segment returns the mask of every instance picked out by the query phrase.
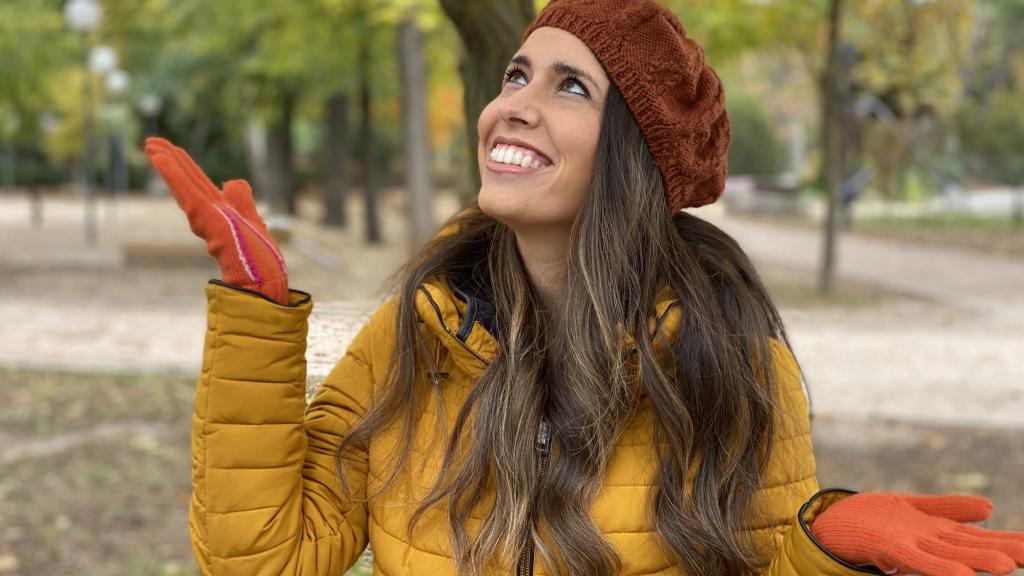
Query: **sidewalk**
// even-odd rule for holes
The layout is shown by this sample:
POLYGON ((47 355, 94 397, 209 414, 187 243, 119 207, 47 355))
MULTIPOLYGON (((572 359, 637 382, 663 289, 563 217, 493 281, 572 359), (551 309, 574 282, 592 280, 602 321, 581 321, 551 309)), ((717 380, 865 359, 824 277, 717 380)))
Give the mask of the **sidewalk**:
MULTIPOLYGON (((1024 329, 1024 260, 957 249, 917 245, 912 243, 840 234, 836 247, 837 271, 839 276, 864 282, 891 290, 934 300, 948 306, 979 314, 998 324, 1024 329)), ((812 271, 817 269, 822 258, 823 242, 821 231, 736 218, 726 217, 720 213, 711 213, 708 217, 736 239, 753 259, 812 271)))
MULTIPOLYGON (((804 367, 815 411, 821 418, 847 418, 1022 428, 1024 417, 1024 260, 960 250, 944 249, 891 240, 841 235, 837 246, 838 278, 872 286, 886 293, 863 309, 782 307, 781 312, 792 339, 796 356, 804 367)), ((714 205, 699 215, 715 223, 737 240, 762 272, 783 269, 814 286, 822 248, 821 231, 729 217, 714 205)))

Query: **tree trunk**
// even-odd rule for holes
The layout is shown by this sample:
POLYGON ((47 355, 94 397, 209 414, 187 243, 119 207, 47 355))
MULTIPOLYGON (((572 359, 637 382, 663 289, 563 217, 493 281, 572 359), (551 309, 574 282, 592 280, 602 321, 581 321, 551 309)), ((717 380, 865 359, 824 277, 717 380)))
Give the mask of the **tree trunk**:
POLYGON ((1014 199, 1015 199, 1012 212, 1012 225, 1015 227, 1020 227, 1024 226, 1024 186, 1019 185, 1016 190, 1014 199))
POLYGON ((472 184, 472 190, 459 191, 462 205, 468 205, 477 194, 480 184, 479 168, 477 156, 478 136, 476 132, 477 121, 481 111, 500 91, 502 75, 512 56, 521 44, 521 36, 535 16, 532 0, 494 0, 487 2, 468 2, 464 0, 441 0, 441 5, 458 30, 464 46, 459 68, 464 87, 464 111, 466 119, 466 128, 469 180, 472 184))
POLYGON ((375 175, 375 149, 376 145, 373 131, 370 84, 371 80, 371 70, 370 49, 372 33, 368 26, 364 26, 359 51, 360 97, 361 120, 362 172, 364 199, 365 229, 366 241, 369 245, 382 243, 377 204, 378 191, 375 175))
POLYGON ((346 204, 348 192, 348 98, 346 93, 337 93, 326 100, 326 130, 324 146, 325 164, 324 203, 324 214, 323 223, 329 226, 346 227, 348 223, 346 204))
POLYGON ((296 215, 296 197, 294 167, 292 155, 291 126, 296 100, 295 93, 289 90, 283 90, 279 101, 278 114, 272 120, 267 131, 267 156, 268 198, 272 213, 296 215))
POLYGON ((4 156, 5 162, 3 172, 4 176, 3 181, 3 186, 13 191, 16 186, 16 151, 13 139, 8 143, 4 156))
POLYGON ((840 60, 842 0, 830 0, 829 27, 829 56, 823 78, 823 107, 825 164, 827 172, 825 189, 827 197, 822 262, 819 274, 819 291, 823 293, 831 292, 834 275, 836 223, 838 198, 845 173, 845 154, 843 148, 843 94, 841 89, 843 65, 840 60))
POLYGON ((406 185, 408 196, 409 220, 409 249, 412 254, 428 240, 434 231, 433 186, 431 178, 430 145, 427 131, 426 88, 422 55, 422 36, 414 20, 407 19, 401 24, 399 38, 399 59, 401 66, 401 84, 404 133, 404 140, 406 151, 406 185))
POLYGON ((207 101, 206 105, 200 107, 196 121, 192 126, 189 135, 189 143, 188 150, 190 155, 201 165, 205 159, 206 150, 208 143, 211 126, 211 117, 215 112, 212 108, 209 94, 200 95, 201 100, 207 101))
POLYGON ((252 119, 247 122, 244 131, 245 151, 251 177, 251 184, 253 188, 254 198, 257 201, 269 202, 271 195, 271 178, 268 172, 268 159, 266 126, 261 120, 252 119))

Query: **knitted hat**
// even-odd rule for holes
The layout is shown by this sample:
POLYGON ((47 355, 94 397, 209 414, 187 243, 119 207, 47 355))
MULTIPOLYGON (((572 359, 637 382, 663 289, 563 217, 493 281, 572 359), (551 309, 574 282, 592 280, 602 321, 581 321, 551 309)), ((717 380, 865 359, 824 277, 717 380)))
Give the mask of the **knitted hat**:
POLYGON ((590 48, 622 95, 638 124, 663 180, 669 212, 674 213, 683 207, 696 207, 714 202, 723 192, 727 169, 727 152, 731 134, 720 78, 706 62, 703 48, 687 36, 679 19, 670 11, 653 0, 551 0, 523 34, 523 42, 537 28, 547 26, 563 29, 577 37, 590 48))

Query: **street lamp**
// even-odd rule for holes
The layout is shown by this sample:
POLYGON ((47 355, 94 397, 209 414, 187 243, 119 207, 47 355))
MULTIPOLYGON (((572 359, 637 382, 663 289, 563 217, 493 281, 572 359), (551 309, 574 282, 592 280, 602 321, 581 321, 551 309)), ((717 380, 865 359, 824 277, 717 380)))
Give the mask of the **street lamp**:
POLYGON ((69 27, 74 31, 80 33, 88 33, 95 29, 99 24, 102 18, 102 12, 98 3, 94 0, 70 0, 65 6, 64 13, 65 19, 69 27))
POLYGON ((130 75, 123 70, 118 69, 111 72, 107 77, 105 83, 106 88, 109 93, 118 99, 122 98, 126 93, 130 86, 130 75))
POLYGON ((89 54, 88 64, 90 71, 102 77, 116 70, 119 63, 119 59, 116 51, 111 46, 101 44, 92 48, 89 54))
POLYGON ((65 6, 64 14, 67 25, 71 30, 81 35, 84 58, 83 69, 82 106, 84 148, 81 177, 85 212, 85 240, 87 244, 96 244, 96 216, 91 179, 92 149, 92 102, 90 70, 94 57, 88 49, 90 33, 98 27, 102 18, 102 10, 96 0, 69 0, 65 6))
POLYGON ((105 107, 108 124, 110 130, 109 139, 109 168, 110 212, 112 221, 116 221, 116 209, 117 197, 128 190, 129 184, 129 176, 125 157, 124 134, 128 120, 128 113, 123 100, 130 86, 131 78, 127 72, 118 69, 112 71, 106 76, 105 83, 106 90, 111 100, 105 107))
MULTIPOLYGON (((145 93, 137 100, 137 107, 139 111, 145 119, 145 136, 154 136, 158 134, 158 123, 157 119, 163 107, 163 99, 158 93, 145 93)), ((162 196, 167 192, 162 179, 157 174, 153 168, 151 163, 147 163, 148 171, 147 191, 150 196, 162 196)))

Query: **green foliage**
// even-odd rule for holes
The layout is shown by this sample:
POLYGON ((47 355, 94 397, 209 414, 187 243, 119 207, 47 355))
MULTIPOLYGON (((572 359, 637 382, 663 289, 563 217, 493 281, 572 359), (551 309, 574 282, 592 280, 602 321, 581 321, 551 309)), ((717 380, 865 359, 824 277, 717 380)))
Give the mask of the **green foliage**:
POLYGON ((970 158, 973 171, 1012 185, 1024 185, 1024 116, 1021 112, 1020 104, 1024 98, 1024 90, 1003 89, 991 95, 985 103, 971 104, 963 108, 959 116, 963 150, 970 158))
POLYGON ((765 175, 778 173, 782 167, 783 151, 771 119, 768 114, 756 99, 741 93, 729 96, 727 103, 732 139, 728 154, 729 174, 765 175))
POLYGON ((843 34, 856 52, 858 60, 850 72, 851 80, 862 90, 880 96, 898 117, 910 117, 923 113, 942 115, 952 113, 962 92, 962 68, 968 61, 974 15, 971 3, 960 0, 933 0, 925 3, 907 2, 854 1, 845 3, 849 10, 843 34))
MULTIPOLYGON (((464 162, 465 120, 462 116, 463 89, 457 68, 461 58, 459 38, 436 0, 103 0, 104 22, 91 40, 114 46, 132 79, 130 106, 144 93, 159 93, 165 102, 159 121, 160 133, 190 148, 216 179, 247 176, 242 129, 252 119, 267 123, 280 113, 284 97, 296 98, 294 137, 304 178, 317 175, 324 99, 341 91, 350 94, 350 139, 358 139, 359 45, 370 42, 373 123, 380 154, 381 181, 388 182, 391 163, 403 150, 395 25, 412 14, 424 32, 431 143, 450 163, 464 162)), ((933 187, 934 171, 920 157, 943 158, 935 165, 952 163, 938 143, 944 134, 961 135, 973 169, 1008 181, 1020 178, 1017 158, 1004 150, 1020 149, 1011 94, 1023 68, 1017 37, 1024 22, 1024 0, 937 0, 927 1, 846 0, 843 32, 856 57, 851 74, 855 95, 876 97, 897 115, 897 129, 876 118, 858 119, 865 149, 859 150, 878 171, 878 182, 904 183, 911 170, 921 170, 922 195, 933 187), (945 127, 942 136, 918 131, 922 117, 945 127)), ((730 156, 732 172, 769 173, 778 171, 781 156, 771 117, 784 117, 802 124, 813 136, 820 105, 812 93, 825 60, 825 34, 829 0, 660 0, 680 17, 689 35, 705 46, 708 59, 726 78, 734 136, 730 156), (742 68, 757 56, 762 66, 742 68), (741 91, 755 96, 744 101, 741 91)), ((53 0, 0 1, 0 148, 16 140, 22 162, 17 173, 47 182, 61 177, 82 153, 82 39, 65 27, 60 3, 53 0), (19 119, 14 129, 6 128, 11 117, 19 119)), ((145 158, 137 148, 143 124, 137 117, 128 124, 129 155, 135 174, 145 167, 145 158)), ((98 106, 103 83, 94 79, 98 106)), ((549 1, 534 0, 539 12, 549 1)))
POLYGON ((679 17, 689 35, 702 44, 712 65, 719 66, 752 51, 785 47, 798 48, 813 57, 824 12, 824 0, 667 0, 662 2, 679 17))
POLYGON ((0 133, 0 140, 14 139, 23 142, 39 138, 41 113, 53 104, 50 89, 55 75, 70 62, 79 61, 81 54, 73 36, 66 32, 60 11, 53 9, 53 2, 42 0, 20 0, 16 2, 0 2, 0 75, 0 123, 9 124, 12 118, 18 118, 17 126, 13 131, 6 129, 0 133))

